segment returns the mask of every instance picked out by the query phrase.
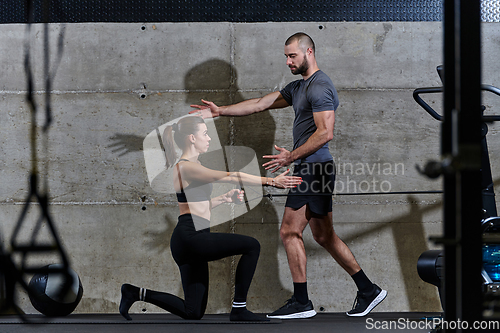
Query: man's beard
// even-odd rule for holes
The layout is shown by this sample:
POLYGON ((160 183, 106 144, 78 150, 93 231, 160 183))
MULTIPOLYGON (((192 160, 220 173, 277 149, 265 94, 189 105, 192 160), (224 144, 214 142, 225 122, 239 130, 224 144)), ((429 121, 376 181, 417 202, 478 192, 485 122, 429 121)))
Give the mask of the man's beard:
POLYGON ((299 67, 293 69, 291 68, 290 67, 292 74, 297 75, 305 73, 308 70, 309 66, 309 65, 306 58, 304 56, 304 61, 301 63, 299 67))

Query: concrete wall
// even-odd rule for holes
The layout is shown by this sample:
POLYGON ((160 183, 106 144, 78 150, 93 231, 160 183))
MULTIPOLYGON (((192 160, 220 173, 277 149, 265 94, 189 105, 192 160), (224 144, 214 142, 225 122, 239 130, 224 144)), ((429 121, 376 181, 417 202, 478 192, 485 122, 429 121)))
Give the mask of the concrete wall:
MULTIPOLYGON (((217 23, 105 24, 53 24, 49 26, 51 66, 55 74, 51 99, 54 119, 46 141, 39 140, 40 169, 49 185, 52 214, 74 268, 80 276, 86 292, 76 312, 118 312, 121 284, 126 282, 183 296, 178 270, 171 256, 169 242, 178 212, 174 195, 154 192, 149 185, 142 150, 143 138, 158 126, 187 113, 191 105, 203 98, 226 104, 266 94, 297 78, 290 74, 283 55, 283 41, 294 32, 305 31, 316 41, 319 67, 331 77, 338 90, 341 104, 336 114, 335 136, 329 147, 337 163, 338 195, 334 197, 334 224, 337 232, 349 246, 370 278, 389 292, 388 299, 378 307, 377 311, 440 311, 436 289, 421 281, 416 273, 416 261, 421 252, 435 247, 427 238, 441 233, 442 206, 441 195, 344 195, 353 192, 411 191, 440 190, 442 182, 429 180, 416 173, 415 165, 439 157, 439 123, 426 114, 412 99, 412 91, 419 86, 441 86, 435 68, 442 63, 442 23, 387 23, 270 23, 248 24, 217 23), (59 39, 64 47, 58 63, 57 47, 59 39)), ((31 163, 29 143, 30 115, 25 99, 26 81, 23 69, 24 25, 0 25, 0 62, 2 70, 0 85, 0 210, 1 232, 8 239, 22 208, 28 189, 28 175, 31 163)), ((292 284, 285 253, 278 234, 284 203, 283 196, 266 199, 248 213, 214 228, 218 231, 242 233, 258 238, 263 248, 248 300, 250 309, 261 312, 274 311, 292 294, 292 284)), ((291 148, 293 111, 288 108, 240 118, 222 118, 215 121, 222 144, 251 147, 263 164, 262 155, 273 153, 273 145, 291 148)), ((310 297, 318 310, 337 312, 350 310, 357 290, 350 278, 313 240, 310 230, 305 229, 310 297)), ((230 308, 236 257, 210 263, 211 279, 208 313, 228 312, 230 308)), ((483 24, 484 83, 500 86, 500 66, 497 61, 500 44, 500 25, 483 24)), ((39 124, 43 124, 43 28, 36 24, 30 38, 39 124)), ((498 125, 490 125, 489 139, 494 179, 499 175, 498 125)), ((27 235, 39 213, 36 205, 30 209, 23 235, 27 235)), ((132 312, 158 312, 159 308, 144 303, 133 305, 132 312)), ((25 294, 20 294, 19 305, 28 313, 35 312, 25 294)), ((500 100, 485 96, 485 105, 494 110, 500 109, 500 100)), ((440 95, 426 99, 440 111, 440 95)), ((36 258, 32 262, 52 262, 58 258, 36 258)), ((270 194, 285 193, 275 189, 266 189, 270 194)))

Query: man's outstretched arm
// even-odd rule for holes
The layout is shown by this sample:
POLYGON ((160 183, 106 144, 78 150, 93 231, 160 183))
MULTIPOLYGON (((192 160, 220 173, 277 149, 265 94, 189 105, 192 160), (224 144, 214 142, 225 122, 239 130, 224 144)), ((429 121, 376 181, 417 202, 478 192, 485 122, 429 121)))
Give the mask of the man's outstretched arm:
POLYGON ((289 105, 283 97, 280 92, 277 91, 266 95, 260 98, 249 99, 232 105, 222 106, 218 106, 212 102, 201 99, 204 105, 192 105, 190 106, 196 109, 188 113, 192 114, 195 113, 201 114, 205 118, 223 116, 243 116, 270 109, 272 109, 288 107, 289 105))

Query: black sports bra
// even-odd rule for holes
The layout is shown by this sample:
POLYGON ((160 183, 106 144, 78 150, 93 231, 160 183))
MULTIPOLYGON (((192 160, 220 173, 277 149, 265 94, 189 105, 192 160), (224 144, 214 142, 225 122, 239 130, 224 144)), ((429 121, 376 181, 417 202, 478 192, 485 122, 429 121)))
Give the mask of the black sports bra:
MULTIPOLYGON (((189 202, 193 202, 210 201, 213 188, 213 184, 197 181, 192 181, 185 189, 181 189, 181 193, 177 192, 176 194, 178 202, 188 202, 189 197, 189 202)), ((178 161, 190 161, 185 159, 181 159, 178 161)))

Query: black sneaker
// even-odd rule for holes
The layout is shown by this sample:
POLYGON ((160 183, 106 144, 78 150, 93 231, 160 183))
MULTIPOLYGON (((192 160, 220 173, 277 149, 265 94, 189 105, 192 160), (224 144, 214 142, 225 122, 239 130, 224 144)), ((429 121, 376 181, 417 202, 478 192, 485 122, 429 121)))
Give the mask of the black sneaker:
POLYGON ((285 305, 271 314, 266 316, 269 318, 284 319, 291 319, 308 318, 312 317, 316 315, 316 313, 313 307, 311 300, 310 299, 306 305, 302 304, 297 301, 293 295, 292 298, 287 301, 285 305))
POLYGON ((384 300, 387 295, 387 291, 382 289, 374 284, 374 288, 372 292, 368 293, 362 293, 358 291, 352 310, 345 313, 349 316, 364 316, 371 312, 376 306, 384 300))

